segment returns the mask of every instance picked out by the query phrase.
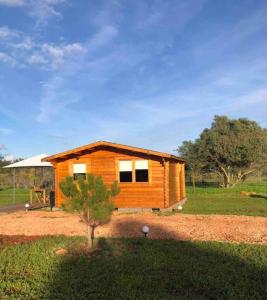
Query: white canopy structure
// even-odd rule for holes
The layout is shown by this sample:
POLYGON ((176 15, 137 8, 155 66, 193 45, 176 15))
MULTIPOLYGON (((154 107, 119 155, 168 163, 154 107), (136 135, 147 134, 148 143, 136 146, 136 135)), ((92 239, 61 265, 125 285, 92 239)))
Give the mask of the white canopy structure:
POLYGON ((9 168, 13 169, 13 204, 15 203, 16 195, 16 171, 15 173, 16 168, 31 168, 48 167, 52 167, 52 164, 48 162, 43 162, 41 161, 43 158, 49 156, 45 154, 39 154, 41 155, 34 156, 20 161, 3 167, 4 168, 9 168))
POLYGON ((34 156, 20 161, 3 167, 4 168, 13 168, 30 167, 52 167, 51 163, 47 162, 43 162, 40 160, 49 155, 43 154, 39 154, 41 155, 34 156))

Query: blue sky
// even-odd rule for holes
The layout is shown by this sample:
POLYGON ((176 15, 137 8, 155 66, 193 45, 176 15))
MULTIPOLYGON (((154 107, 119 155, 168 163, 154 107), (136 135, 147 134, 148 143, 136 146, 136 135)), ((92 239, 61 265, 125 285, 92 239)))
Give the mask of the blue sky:
POLYGON ((265 0, 217 0, 132 1, 44 0, 0 0, 0 146, 2 154, 25 157, 42 153, 51 154, 99 140, 105 140, 171 152, 184 140, 195 139, 204 128, 209 126, 215 114, 227 115, 233 118, 245 117, 258 121, 262 126, 267 127, 267 4, 265 0))

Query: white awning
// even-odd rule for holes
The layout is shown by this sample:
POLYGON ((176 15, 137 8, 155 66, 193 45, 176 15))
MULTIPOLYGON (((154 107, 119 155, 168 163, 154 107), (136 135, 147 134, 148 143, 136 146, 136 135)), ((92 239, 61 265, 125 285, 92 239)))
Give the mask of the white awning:
POLYGON ((43 162, 40 160, 48 156, 46 155, 48 154, 39 154, 41 155, 34 156, 27 159, 22 160, 18 162, 2 167, 5 168, 14 168, 31 167, 52 167, 52 164, 49 162, 43 162))

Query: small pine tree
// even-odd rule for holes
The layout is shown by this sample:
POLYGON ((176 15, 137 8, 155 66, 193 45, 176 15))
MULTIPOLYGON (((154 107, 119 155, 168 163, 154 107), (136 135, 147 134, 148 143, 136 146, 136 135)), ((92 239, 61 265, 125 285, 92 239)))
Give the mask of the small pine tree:
POLYGON ((88 230, 88 247, 93 248, 94 232, 95 228, 98 226, 108 222, 110 220, 111 216, 114 207, 112 200, 119 192, 118 182, 114 181, 109 190, 104 184, 101 176, 96 176, 92 174, 87 174, 85 181, 83 178, 78 178, 77 182, 73 180, 71 176, 66 177, 64 181, 60 182, 59 186, 66 199, 63 207, 67 210, 73 212, 78 212, 81 219, 87 226, 88 230))

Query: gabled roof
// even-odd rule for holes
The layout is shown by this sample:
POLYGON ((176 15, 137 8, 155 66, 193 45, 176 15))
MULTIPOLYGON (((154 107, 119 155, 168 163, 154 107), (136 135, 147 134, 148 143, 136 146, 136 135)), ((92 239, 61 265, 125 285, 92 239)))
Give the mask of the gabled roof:
POLYGON ((3 167, 4 168, 14 168, 31 167, 52 167, 51 163, 46 161, 41 160, 46 157, 47 157, 47 154, 39 154, 41 155, 34 156, 17 162, 3 167))
POLYGON ((93 150, 98 147, 103 146, 131 151, 137 153, 152 155, 165 158, 174 159, 178 161, 185 161, 181 158, 167 153, 155 151, 137 147, 130 146, 104 141, 97 141, 97 142, 89 144, 79 147, 66 151, 50 156, 43 158, 42 161, 49 161, 49 162, 57 160, 59 158, 63 158, 69 155, 76 154, 81 154, 81 155, 87 150, 93 150))

